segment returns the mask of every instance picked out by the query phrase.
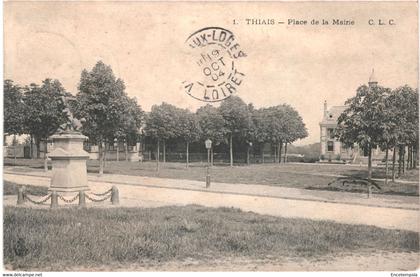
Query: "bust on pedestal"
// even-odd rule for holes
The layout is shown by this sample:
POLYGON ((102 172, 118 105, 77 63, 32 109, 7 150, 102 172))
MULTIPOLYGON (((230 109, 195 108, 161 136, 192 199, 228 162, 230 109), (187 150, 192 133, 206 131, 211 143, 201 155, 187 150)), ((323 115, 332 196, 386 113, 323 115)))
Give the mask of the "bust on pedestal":
MULTIPOLYGON (((68 120, 65 124, 61 125, 59 131, 51 137, 53 141, 54 149, 49 156, 52 161, 52 176, 49 190, 63 193, 70 192, 77 192, 89 190, 87 178, 87 171, 86 162, 89 158, 89 154, 83 150, 83 143, 87 138, 78 131, 82 126, 83 119, 79 120, 74 118, 68 107, 63 111, 67 114, 68 120)), ((62 100, 65 104, 65 99, 62 100)))

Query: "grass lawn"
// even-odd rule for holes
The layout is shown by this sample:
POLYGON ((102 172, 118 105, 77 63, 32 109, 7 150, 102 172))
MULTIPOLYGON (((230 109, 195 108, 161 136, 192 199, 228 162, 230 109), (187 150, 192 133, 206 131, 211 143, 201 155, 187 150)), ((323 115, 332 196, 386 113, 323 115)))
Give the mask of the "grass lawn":
MULTIPOLYGON (((15 195, 15 197, 18 193, 18 188, 23 186, 23 185, 19 185, 12 182, 4 181, 3 182, 3 194, 4 196, 11 195, 15 195)), ((48 194, 48 187, 35 186, 31 185, 24 185, 27 191, 31 193, 29 194, 43 196, 47 194, 48 194)))
MULTIPOLYGON (((280 185, 282 186, 307 189, 336 190, 343 190, 357 192, 365 192, 366 188, 359 186, 350 186, 346 188, 339 185, 331 187, 327 185, 337 178, 333 176, 323 176, 326 175, 339 175, 367 178, 367 167, 357 167, 345 165, 303 164, 256 164, 249 166, 236 166, 232 168, 226 165, 219 165, 211 168, 211 175, 212 181, 216 182, 250 184, 280 185)), ((194 163, 187 169, 183 163, 161 163, 161 169, 159 173, 156 170, 156 162, 150 162, 139 163, 133 162, 121 162, 111 161, 106 163, 105 173, 168 178, 183 179, 205 181, 205 164, 194 163)), ((379 193, 406 195, 419 195, 418 184, 404 184, 391 182, 387 185, 383 182, 378 182, 383 190, 379 193)), ((88 171, 93 173, 99 172, 99 165, 98 161, 90 160, 88 163, 88 171)), ((384 178, 384 168, 375 168, 373 174, 373 178, 384 178)), ((413 180, 418 177, 418 170, 411 170, 405 174, 413 180)))
MULTIPOLYGON (((226 165, 218 165, 211 168, 211 177, 214 182, 253 184, 278 185, 297 188, 329 190, 344 190, 356 192, 365 192, 367 189, 358 185, 345 188, 339 185, 330 188, 328 184, 336 179, 335 175, 353 176, 367 178, 367 167, 360 167, 336 164, 332 165, 318 164, 290 164, 256 164, 249 166, 242 165, 231 168, 226 165)), ((182 179, 205 181, 205 164, 199 163, 194 163, 187 169, 183 163, 161 163, 161 168, 159 174, 156 170, 156 162, 125 162, 107 161, 104 173, 167 178, 182 179)), ((382 182, 377 183, 384 189, 379 193, 419 196, 418 184, 394 183, 390 182, 387 186, 382 182)), ((43 168, 43 160, 30 160, 18 159, 16 169, 20 166, 28 166, 35 171, 43 168)), ((418 170, 411 170, 401 177, 402 180, 409 180, 418 182, 418 170)), ((89 160, 87 164, 89 173, 99 173, 99 163, 95 160, 89 160)), ((373 178, 384 178, 384 168, 375 168, 373 174, 373 178)), ((13 160, 6 159, 4 165, 11 165, 13 160)), ((27 167, 21 169, 27 171, 27 167)))
POLYGON ((4 262, 7 269, 22 270, 62 271, 78 267, 93 269, 105 264, 109 270, 135 264, 148 266, 155 266, 165 262, 189 259, 200 261, 238 257, 253 259, 304 258, 332 257, 344 253, 373 253, 378 251, 407 252, 418 252, 419 238, 416 232, 383 229, 369 226, 340 224, 327 221, 322 221, 264 216, 231 208, 207 208, 200 206, 191 205, 182 207, 140 208, 106 208, 41 210, 21 207, 4 207, 4 262))

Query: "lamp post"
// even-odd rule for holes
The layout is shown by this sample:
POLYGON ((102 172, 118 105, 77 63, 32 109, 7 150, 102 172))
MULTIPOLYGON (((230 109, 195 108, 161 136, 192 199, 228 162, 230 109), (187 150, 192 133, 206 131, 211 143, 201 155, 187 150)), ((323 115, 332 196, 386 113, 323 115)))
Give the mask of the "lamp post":
POLYGON ((251 164, 250 163, 250 160, 249 155, 250 149, 252 146, 253 145, 252 142, 249 142, 248 144, 249 146, 247 150, 247 165, 251 164))
POLYGON ((119 150, 118 139, 116 138, 114 138, 114 148, 116 145, 116 157, 118 163, 119 161, 119 150))
POLYGON ((205 142, 205 146, 207 150, 207 160, 206 177, 206 188, 210 187, 210 174, 209 170, 210 162, 210 151, 212 143, 213 142, 209 139, 208 138, 205 142))

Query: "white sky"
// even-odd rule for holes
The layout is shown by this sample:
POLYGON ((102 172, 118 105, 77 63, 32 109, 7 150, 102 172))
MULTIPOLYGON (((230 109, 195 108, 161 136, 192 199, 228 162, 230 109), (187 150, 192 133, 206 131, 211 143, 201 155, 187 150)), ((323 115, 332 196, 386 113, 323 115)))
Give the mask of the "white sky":
POLYGON ((304 3, 272 3, 208 3, 80 2, 5 2, 4 7, 4 40, 5 60, 4 75, 20 84, 39 83, 47 77, 59 79, 69 92, 76 94, 82 68, 91 69, 98 60, 102 60, 113 68, 115 74, 124 80, 129 96, 136 96, 143 109, 148 111, 153 104, 159 104, 163 101, 194 111, 204 103, 191 98, 181 90, 181 82, 187 79, 186 46, 184 42, 189 35, 199 29, 211 26, 223 27, 232 31, 248 56, 240 61, 238 68, 246 74, 237 95, 258 107, 287 103, 296 108, 303 118, 310 136, 297 144, 319 142, 319 122, 322 116, 323 101, 327 100, 329 105, 342 105, 345 99, 353 96, 357 87, 367 81, 373 67, 381 85, 395 87, 405 84, 417 87, 418 65, 417 4, 413 2, 304 3), (247 25, 243 22, 248 18, 273 19, 285 21, 290 18, 303 19, 351 19, 355 21, 355 26, 291 26, 285 25, 265 26, 247 25), (394 20, 395 26, 369 26, 368 19, 394 20), (232 25, 233 19, 239 20, 240 24, 232 25))

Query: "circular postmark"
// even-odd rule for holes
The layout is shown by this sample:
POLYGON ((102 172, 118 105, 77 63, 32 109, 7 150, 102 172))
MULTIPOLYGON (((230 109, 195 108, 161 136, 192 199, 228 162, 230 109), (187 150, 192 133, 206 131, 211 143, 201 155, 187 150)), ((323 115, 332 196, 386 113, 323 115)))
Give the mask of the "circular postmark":
POLYGON ((199 30, 190 35, 185 42, 188 48, 188 52, 190 65, 188 67, 189 80, 182 82, 183 90, 192 97, 201 101, 210 102, 216 102, 221 101, 229 97, 238 90, 243 80, 245 74, 237 69, 238 59, 246 57, 246 53, 242 50, 233 33, 226 29, 218 27, 208 27, 199 30))

